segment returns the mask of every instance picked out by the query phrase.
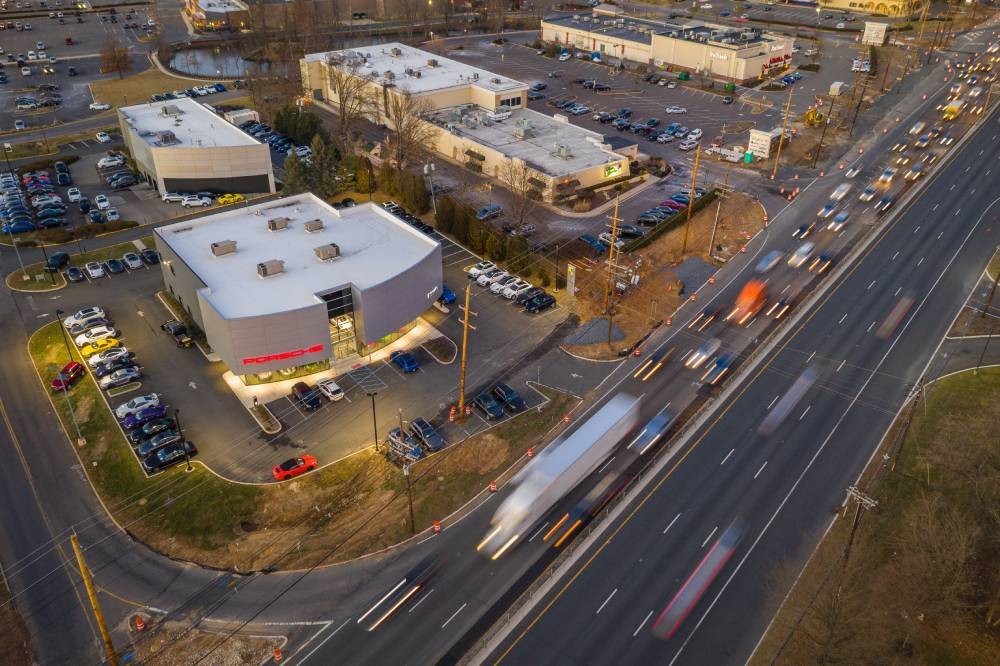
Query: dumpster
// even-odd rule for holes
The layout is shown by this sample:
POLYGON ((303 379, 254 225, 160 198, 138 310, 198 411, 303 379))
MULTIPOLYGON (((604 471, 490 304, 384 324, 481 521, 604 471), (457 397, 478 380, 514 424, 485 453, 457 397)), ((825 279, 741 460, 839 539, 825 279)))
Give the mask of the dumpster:
POLYGON ((734 93, 736 88, 735 83, 731 82, 729 82, 724 84, 724 91, 727 93, 734 93))
POLYGON ((683 71, 678 74, 678 79, 682 81, 686 81, 690 80, 690 73, 686 71, 683 71))

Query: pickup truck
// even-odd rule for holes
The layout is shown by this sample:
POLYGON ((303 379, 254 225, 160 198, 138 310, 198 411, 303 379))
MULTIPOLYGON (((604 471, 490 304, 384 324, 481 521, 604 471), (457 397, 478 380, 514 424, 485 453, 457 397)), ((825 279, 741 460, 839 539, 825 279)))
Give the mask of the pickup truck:
POLYGON ((170 319, 161 324, 160 328, 174 338, 175 342, 178 347, 188 348, 192 345, 193 341, 189 334, 188 330, 185 324, 175 319, 170 319))

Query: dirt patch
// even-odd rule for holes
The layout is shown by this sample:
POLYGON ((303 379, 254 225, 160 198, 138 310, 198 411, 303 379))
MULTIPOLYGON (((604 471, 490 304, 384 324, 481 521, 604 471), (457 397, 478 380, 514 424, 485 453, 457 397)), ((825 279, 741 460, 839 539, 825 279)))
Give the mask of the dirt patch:
POLYGON ((426 341, 421 345, 438 363, 447 364, 452 363, 456 358, 458 351, 456 344, 448 338, 444 336, 439 337, 426 341))
MULTIPOLYGON (((684 285, 679 280, 675 269, 685 258, 698 257, 716 266, 720 265, 739 252, 745 241, 764 227, 764 210, 751 196, 739 192, 723 193, 719 199, 693 215, 688 229, 685 249, 685 224, 664 234, 647 246, 620 259, 618 265, 635 267, 640 279, 636 287, 615 298, 613 323, 624 335, 623 339, 609 343, 605 340, 588 344, 566 345, 567 351, 580 356, 601 360, 617 358, 622 350, 628 348, 645 335, 660 321, 672 313, 697 285, 684 285), (713 227, 718 214, 718 223, 713 239, 713 227)), ((585 267, 590 272, 578 271, 577 297, 571 306, 582 322, 605 316, 606 264, 591 264, 585 267)))
POLYGON ((981 310, 966 305, 959 314, 948 334, 951 337, 958 337, 984 335, 997 334, 1000 330, 1000 316, 992 313, 983 318, 981 310))
POLYGON ((135 642, 135 661, 148 666, 185 666, 196 663, 210 653, 209 663, 220 666, 243 666, 249 664, 259 664, 274 656, 274 647, 280 646, 281 640, 277 637, 265 637, 224 634, 193 630, 185 623, 170 623, 161 625, 151 624, 144 630, 152 633, 135 642))
POLYGON ((0 663, 16 666, 26 666, 33 663, 30 642, 30 635, 23 620, 12 603, 9 592, 5 586, 0 586, 0 628, 0 639, 0 663))

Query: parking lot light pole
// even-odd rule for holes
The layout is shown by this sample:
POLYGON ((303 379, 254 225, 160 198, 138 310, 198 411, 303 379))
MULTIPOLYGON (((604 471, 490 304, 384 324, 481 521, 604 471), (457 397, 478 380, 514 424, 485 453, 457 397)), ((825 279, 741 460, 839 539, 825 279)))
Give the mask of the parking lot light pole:
MULTIPOLYGON (((86 442, 82 435, 68 391, 68 380, 63 381, 62 389, 69 413, 77 435, 77 445, 82 447, 86 442)), ((57 308, 56 311, 56 322, 60 329, 67 351, 70 362, 74 360, 74 358, 65 327, 62 323, 61 316, 64 312, 57 308)))
POLYGON ((429 163, 424 165, 423 169, 425 177, 427 178, 430 184, 430 191, 433 211, 436 219, 437 213, 433 179, 433 174, 435 167, 433 163, 429 163))
POLYGON ((376 454, 379 452, 379 441, 375 405, 375 398, 378 394, 375 390, 370 392, 366 392, 366 395, 371 398, 373 425, 373 430, 376 454))
POLYGON ((72 351, 65 327, 62 322, 62 315, 66 313, 62 310, 57 308, 55 311, 56 319, 61 331, 68 355, 70 361, 74 360, 73 352, 72 351))
MULTIPOLYGON (((47 270, 48 266, 48 257, 44 242, 40 246, 42 251, 43 257, 43 261, 47 270)), ((54 287, 55 283, 54 276, 54 271, 46 270, 50 278, 50 282, 54 287)))

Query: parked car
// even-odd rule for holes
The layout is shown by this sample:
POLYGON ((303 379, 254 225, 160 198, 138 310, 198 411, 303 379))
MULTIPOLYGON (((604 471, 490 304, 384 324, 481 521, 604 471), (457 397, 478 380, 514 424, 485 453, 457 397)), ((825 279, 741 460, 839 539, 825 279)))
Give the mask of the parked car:
POLYGON ((49 256, 45 264, 44 271, 53 273, 60 271, 65 266, 69 264, 70 258, 69 254, 65 252, 56 252, 49 256))
POLYGON ((74 266, 70 266, 66 272, 66 278, 71 282, 83 282, 86 278, 82 270, 74 266))
POLYGON ((170 417, 153 418, 136 428, 127 431, 127 436, 131 444, 138 444, 152 437, 161 433, 176 430, 177 425, 175 419, 170 417))
POLYGON ((474 408, 478 409, 487 420, 502 418, 504 414, 503 406, 489 393, 482 393, 475 397, 472 403, 474 408))
POLYGON ((301 381, 295 383, 292 388, 292 400, 308 411, 317 409, 322 405, 320 395, 318 391, 305 382, 301 381))
POLYGON ((212 205, 212 201, 211 198, 194 195, 192 196, 185 196, 181 201, 181 205, 185 207, 204 207, 212 205))
POLYGON ((132 431, 142 426, 147 423, 166 417, 169 411, 169 407, 161 402, 154 405, 150 405, 141 408, 121 419, 123 428, 127 431, 132 431))
POLYGON ((278 482, 287 480, 301 475, 313 470, 318 466, 318 462, 317 458, 309 454, 304 454, 303 456, 287 460, 273 468, 272 473, 273 478, 278 482))
POLYGON ((481 208, 477 211, 476 216, 478 220, 483 221, 498 217, 502 214, 503 210, 499 204, 492 204, 481 208))
POLYGON ((185 324, 175 319, 169 319, 161 324, 160 328, 174 339, 176 346, 184 348, 190 347, 193 343, 192 339, 185 324))
POLYGON ((392 352, 390 355, 390 360, 400 368, 405 373, 413 373, 420 369, 419 363, 415 357, 410 353, 405 351, 398 350, 392 352))
POLYGON ((90 357, 91 355, 99 353, 111 348, 119 346, 121 342, 116 338, 104 338, 106 339, 97 340, 81 348, 80 353, 85 359, 90 357))
POLYGON ((100 379, 106 377, 122 369, 137 367, 131 358, 126 356, 94 367, 94 377, 100 379))
POLYGON ((498 383, 492 390, 493 395, 503 406, 508 411, 515 413, 523 412, 526 408, 526 404, 518 392, 508 385, 504 383, 498 383))
POLYGON ((525 304, 525 312, 537 313, 554 306, 556 302, 554 297, 547 293, 543 293, 533 298, 525 304))
POLYGON ((96 134, 96 138, 99 143, 110 143, 112 140, 108 133, 104 132, 99 132, 96 134))
POLYGON ((119 406, 115 410, 115 415, 119 420, 123 420, 132 415, 148 407, 156 407, 160 405, 160 399, 157 394, 152 393, 146 395, 138 396, 119 406))
POLYGON ((138 254, 131 252, 127 252, 122 256, 122 260, 128 269, 133 270, 137 270, 143 268, 143 264, 138 254))
POLYGON ((85 375, 85 367, 80 363, 75 361, 71 361, 64 366, 56 375, 50 383, 51 389, 55 391, 68 391, 79 378, 85 375))
POLYGON ((442 290, 441 294, 437 300, 439 304, 445 305, 449 305, 455 302, 457 299, 455 292, 450 289, 445 285, 442 285, 442 290))
POLYGON ((125 266, 119 259, 115 258, 111 258, 106 261, 105 264, 108 272, 112 274, 120 274, 126 272, 125 266))
POLYGON ((481 261, 469 269, 467 276, 470 278, 477 278, 484 273, 488 272, 497 268, 493 262, 487 261, 481 261))
POLYGON ((113 326, 103 325, 85 331, 74 338, 74 341, 77 347, 83 347, 98 340, 117 337, 118 332, 113 326))
POLYGON ((123 386, 133 382, 139 379, 141 375, 140 369, 134 366, 130 366, 116 371, 105 377, 100 380, 100 387, 105 390, 123 386))
POLYGON ((107 364, 120 359, 130 359, 132 356, 131 352, 125 347, 115 347, 90 357, 87 364, 92 368, 96 368, 102 365, 107 364))
POLYGON ((90 279, 97 279, 105 276, 104 268, 97 262, 89 262, 85 265, 84 269, 90 279))
POLYGON ((151 454, 142 461, 143 468, 149 473, 154 473, 185 460, 197 454, 197 450, 193 443, 186 441, 178 441, 163 447, 151 454))
POLYGON ((106 311, 102 308, 98 306, 91 306, 82 309, 63 319, 63 324, 67 330, 85 320, 95 317, 106 317, 106 311))
POLYGON ((94 198, 94 203, 98 210, 106 210, 111 207, 110 202, 106 195, 100 194, 94 198))
POLYGON ((418 417, 412 420, 409 425, 410 434, 429 451, 433 452, 443 449, 446 445, 445 440, 430 423, 423 418, 418 417))
POLYGON ((142 261, 148 265, 154 265, 159 263, 159 256, 158 252, 150 248, 145 248, 139 252, 142 261))

